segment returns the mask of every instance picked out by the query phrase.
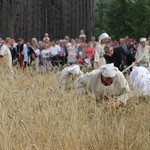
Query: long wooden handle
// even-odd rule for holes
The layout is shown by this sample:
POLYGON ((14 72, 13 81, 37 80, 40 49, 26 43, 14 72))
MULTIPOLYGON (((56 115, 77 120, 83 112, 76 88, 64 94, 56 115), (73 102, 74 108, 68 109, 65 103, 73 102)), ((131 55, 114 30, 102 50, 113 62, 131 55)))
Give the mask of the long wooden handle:
POLYGON ((136 64, 136 62, 133 62, 133 63, 122 71, 122 73, 124 73, 136 64))
MULTIPOLYGON (((136 62, 133 62, 133 63, 122 71, 122 73, 124 73, 136 64, 136 62)), ((142 56, 139 60, 138 58, 138 62, 144 58, 145 56, 146 55, 142 56)))

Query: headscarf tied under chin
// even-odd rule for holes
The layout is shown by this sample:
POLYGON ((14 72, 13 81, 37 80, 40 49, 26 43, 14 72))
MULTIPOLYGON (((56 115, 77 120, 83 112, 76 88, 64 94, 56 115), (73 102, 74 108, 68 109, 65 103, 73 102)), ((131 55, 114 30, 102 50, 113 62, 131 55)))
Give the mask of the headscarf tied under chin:
POLYGON ((101 71, 102 69, 102 75, 105 77, 109 77, 107 78, 111 77, 109 78, 115 77, 118 71, 118 68, 114 66, 114 65, 112 62, 111 64, 107 64, 102 66, 100 69, 101 71))

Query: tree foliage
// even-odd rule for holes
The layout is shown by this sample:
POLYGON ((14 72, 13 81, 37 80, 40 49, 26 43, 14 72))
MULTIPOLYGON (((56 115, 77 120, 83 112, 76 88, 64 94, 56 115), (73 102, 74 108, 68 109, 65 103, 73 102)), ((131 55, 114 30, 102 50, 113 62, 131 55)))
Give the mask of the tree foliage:
POLYGON ((148 37, 147 36, 149 35, 150 31, 150 0, 109 0, 105 1, 101 0, 97 0, 96 3, 96 10, 95 14, 96 22, 95 34, 98 35, 103 32, 107 32, 108 33, 113 37, 117 38, 128 35, 128 36, 138 38, 142 36, 148 37))

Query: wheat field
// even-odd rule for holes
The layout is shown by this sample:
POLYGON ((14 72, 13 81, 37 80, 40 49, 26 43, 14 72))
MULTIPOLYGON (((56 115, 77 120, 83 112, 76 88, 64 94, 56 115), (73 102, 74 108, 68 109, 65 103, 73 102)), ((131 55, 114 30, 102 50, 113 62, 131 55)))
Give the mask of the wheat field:
POLYGON ((0 149, 3 150, 150 150, 150 99, 134 97, 129 100, 127 106, 116 110, 106 109, 103 104, 96 104, 91 95, 79 95, 77 91, 71 85, 68 89, 62 85, 58 86, 57 79, 55 74, 42 74, 29 71, 22 73, 16 70, 13 76, 3 69, 1 69, 0 72, 0 149))

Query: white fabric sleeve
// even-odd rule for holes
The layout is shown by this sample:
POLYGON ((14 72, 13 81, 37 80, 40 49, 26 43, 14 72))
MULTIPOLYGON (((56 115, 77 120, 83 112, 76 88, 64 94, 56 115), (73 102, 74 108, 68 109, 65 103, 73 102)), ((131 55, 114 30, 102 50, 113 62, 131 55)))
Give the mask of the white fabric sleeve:
POLYGON ((93 70, 92 72, 81 75, 76 79, 74 83, 76 88, 79 89, 80 92, 82 93, 86 92, 86 88, 88 84, 89 84, 93 77, 93 75, 98 74, 96 73, 100 72, 100 70, 93 70))
POLYGON ((121 94, 122 95, 118 96, 118 100, 119 100, 124 104, 126 105, 127 101, 129 98, 130 93, 130 89, 127 81, 123 74, 119 71, 120 73, 119 74, 119 78, 118 79, 120 83, 121 90, 121 94))
POLYGON ((99 49, 100 49, 99 43, 98 45, 97 43, 95 50, 94 58, 94 62, 99 62, 99 58, 100 56, 99 57, 100 53, 99 55, 100 51, 99 49))
POLYGON ((135 54, 135 58, 137 61, 138 57, 138 49, 135 54))
POLYGON ((64 80, 67 76, 68 78, 69 72, 68 68, 69 70, 69 68, 67 67, 63 69, 60 74, 60 80, 64 80))

